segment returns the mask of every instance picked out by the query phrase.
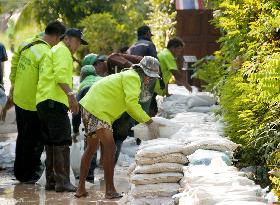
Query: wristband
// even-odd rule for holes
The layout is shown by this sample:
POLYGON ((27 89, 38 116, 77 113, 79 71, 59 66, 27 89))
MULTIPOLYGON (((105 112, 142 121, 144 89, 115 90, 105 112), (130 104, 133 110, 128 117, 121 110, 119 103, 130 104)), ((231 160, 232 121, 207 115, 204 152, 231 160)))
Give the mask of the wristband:
POLYGON ((76 94, 72 91, 71 91, 67 93, 67 96, 71 96, 76 94))

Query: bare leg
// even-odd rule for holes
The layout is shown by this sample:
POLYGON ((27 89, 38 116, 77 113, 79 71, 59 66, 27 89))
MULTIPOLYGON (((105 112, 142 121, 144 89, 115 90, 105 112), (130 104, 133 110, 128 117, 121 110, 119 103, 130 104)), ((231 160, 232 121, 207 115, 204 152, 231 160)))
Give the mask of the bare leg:
POLYGON ((100 143, 100 156, 99 167, 102 168, 103 168, 103 163, 104 153, 104 149, 102 143, 100 143))
POLYGON ((114 179, 113 181, 114 175, 114 167, 115 145, 113 137, 113 133, 110 130, 102 128, 102 129, 97 130, 96 133, 98 137, 99 138, 103 148, 103 158, 104 174, 106 189, 105 198, 111 199, 121 197, 121 195, 117 193, 114 184, 114 179))
POLYGON ((93 155, 96 152, 99 145, 99 139, 96 137, 88 137, 87 140, 87 147, 83 155, 81 160, 80 175, 79 185, 77 190, 75 196, 78 197, 86 196, 87 194, 85 187, 85 182, 89 169, 90 163, 92 159, 93 155))

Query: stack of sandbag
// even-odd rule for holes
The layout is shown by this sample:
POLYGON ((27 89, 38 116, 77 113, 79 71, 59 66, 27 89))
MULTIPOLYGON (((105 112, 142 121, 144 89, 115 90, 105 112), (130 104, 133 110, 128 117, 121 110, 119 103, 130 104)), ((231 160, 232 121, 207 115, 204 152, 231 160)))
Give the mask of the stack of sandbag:
POLYGON ((144 142, 140 147, 135 157, 136 164, 131 168, 130 179, 132 186, 131 190, 126 198, 121 202, 126 204, 157 205, 170 205, 174 203, 172 196, 178 193, 180 188, 179 182, 183 177, 183 167, 188 161, 184 154, 182 154, 182 150, 183 146, 179 143, 177 141, 164 138, 160 138, 144 142))
POLYGON ((211 111, 216 102, 216 101, 214 97, 211 93, 205 92, 195 92, 189 93, 184 87, 175 85, 169 85, 169 93, 172 94, 172 95, 163 99, 163 102, 159 103, 159 107, 160 115, 169 118, 174 117, 177 113, 190 112, 194 112, 207 113, 211 111))
MULTIPOLYGON (((162 125, 159 127, 160 135, 159 137, 162 138, 167 138, 171 136, 175 133, 181 128, 183 127, 184 123, 182 122, 177 122, 172 120, 166 119, 162 117, 153 117, 152 120, 162 125)), ((134 137, 137 138, 141 139, 142 141, 151 140, 152 140, 151 136, 149 134, 148 126, 144 123, 140 123, 142 124, 138 124, 131 129, 134 131, 134 137)))
POLYGON ((183 204, 194 205, 200 205, 233 204, 255 204, 263 205, 265 201, 263 197, 263 193, 261 187, 257 185, 251 180, 245 177, 245 173, 238 171, 234 166, 229 166, 223 161, 221 157, 217 156, 214 157, 209 165, 191 165, 184 168, 184 177, 180 183, 184 190, 184 192, 179 195, 173 197, 179 197, 179 205, 185 205, 183 204))

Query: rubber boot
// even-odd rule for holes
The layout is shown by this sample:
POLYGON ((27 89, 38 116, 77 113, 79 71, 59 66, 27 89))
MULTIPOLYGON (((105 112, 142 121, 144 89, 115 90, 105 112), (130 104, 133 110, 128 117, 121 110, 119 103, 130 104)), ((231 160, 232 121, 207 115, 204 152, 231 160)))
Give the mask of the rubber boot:
POLYGON ((53 158, 53 146, 46 146, 46 159, 45 163, 46 167, 46 181, 45 190, 55 190, 55 182, 54 175, 53 158))
POLYGON ((55 187, 55 191, 58 192, 65 192, 63 191, 70 192, 75 192, 77 188, 70 183, 70 150, 69 146, 54 146, 54 169, 55 183, 56 181, 55 187))

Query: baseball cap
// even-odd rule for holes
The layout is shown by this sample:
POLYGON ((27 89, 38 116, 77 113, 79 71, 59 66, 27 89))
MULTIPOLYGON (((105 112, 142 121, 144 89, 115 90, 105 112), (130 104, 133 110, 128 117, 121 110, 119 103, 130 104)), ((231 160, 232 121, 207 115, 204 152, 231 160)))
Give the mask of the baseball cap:
POLYGON ((61 41, 65 36, 77 37, 76 38, 80 39, 82 45, 88 45, 88 42, 83 39, 83 34, 81 30, 76 28, 70 28, 66 30, 65 34, 64 34, 60 37, 61 41))
POLYGON ((159 61, 155 58, 151 56, 144 56, 144 57, 140 62, 140 63, 136 65, 140 66, 146 75, 153 78, 160 78, 159 73, 159 61))
POLYGON ((96 61, 97 62, 98 61, 102 61, 103 62, 108 60, 108 57, 105 55, 98 55, 96 61))
POLYGON ((137 34, 138 36, 142 36, 150 32, 153 37, 153 33, 152 35, 151 30, 149 26, 145 25, 142 26, 137 29, 137 34))

